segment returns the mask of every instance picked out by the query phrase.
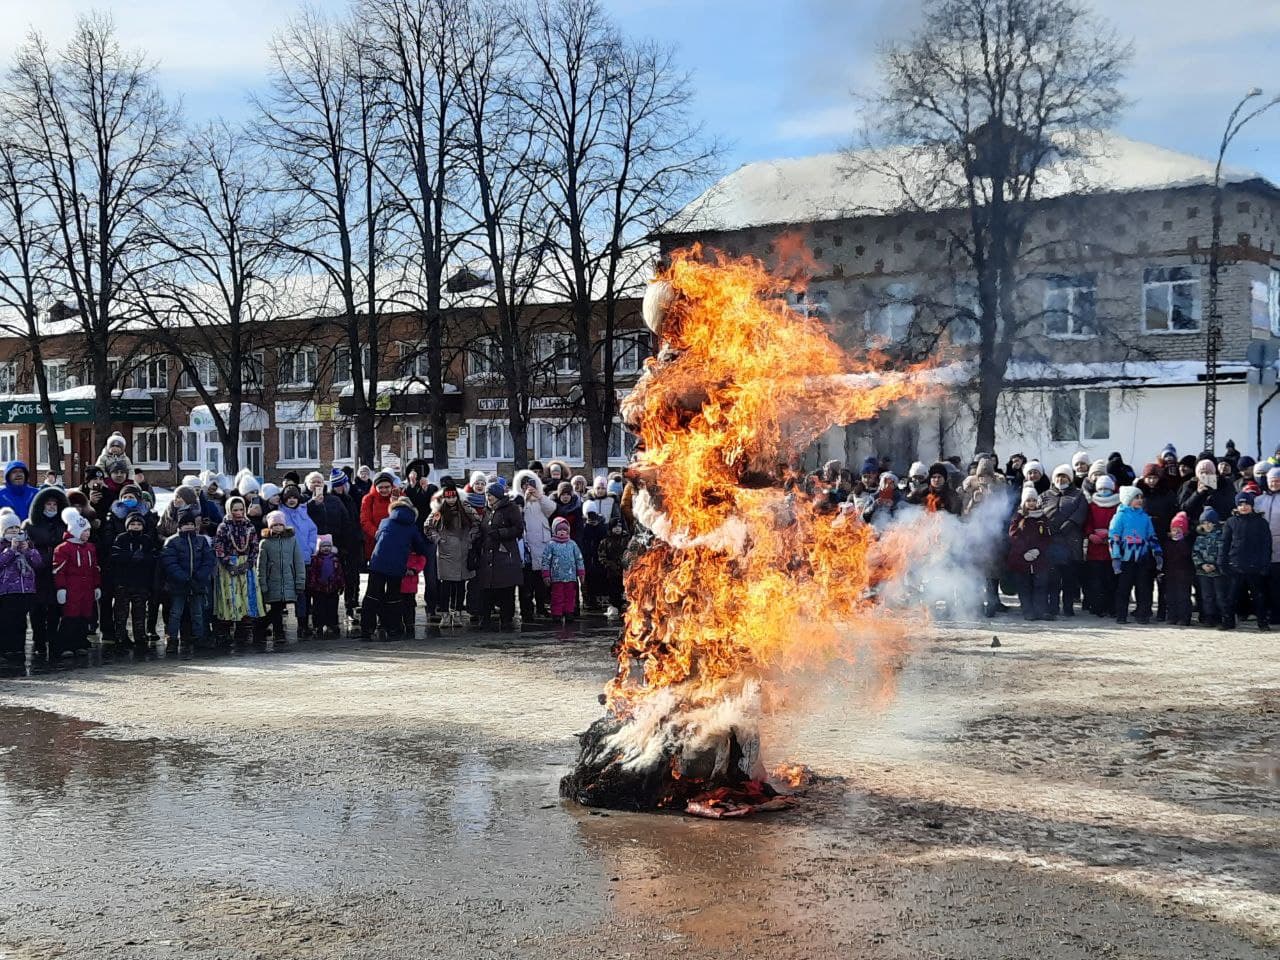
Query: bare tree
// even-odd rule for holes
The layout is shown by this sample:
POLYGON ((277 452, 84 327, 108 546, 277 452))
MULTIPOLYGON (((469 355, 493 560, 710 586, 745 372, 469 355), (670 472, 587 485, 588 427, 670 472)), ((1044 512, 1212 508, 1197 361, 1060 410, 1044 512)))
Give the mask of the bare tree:
POLYGON ((604 466, 617 403, 612 383, 618 308, 644 280, 649 266, 643 255, 649 234, 672 215, 700 182, 709 176, 719 152, 687 118, 691 87, 688 76, 677 69, 672 51, 653 45, 628 46, 597 0, 538 0, 519 20, 528 60, 522 94, 524 106, 547 142, 543 187, 554 230, 556 249, 549 284, 570 305, 581 401, 589 437, 587 459, 594 466, 604 466), (603 331, 597 331, 596 310, 603 321, 603 331))
POLYGON ((393 132, 387 136, 393 153, 383 164, 381 172, 407 218, 408 241, 404 248, 407 284, 397 296, 397 306, 421 315, 425 337, 422 353, 427 359, 426 382, 430 398, 433 460, 441 469, 448 466, 445 369, 444 302, 447 272, 461 235, 449 222, 458 200, 453 195, 459 170, 455 127, 459 122, 459 88, 464 75, 457 67, 459 34, 471 15, 467 0, 361 0, 356 15, 365 26, 366 62, 376 79, 380 112, 393 132))
POLYGON ((127 292, 148 289, 147 275, 161 263, 149 225, 151 214, 183 169, 178 110, 165 101, 156 84, 154 67, 141 54, 122 50, 109 16, 81 16, 71 39, 61 54, 51 51, 43 37, 33 33, 20 49, 5 92, 11 132, 32 165, 33 178, 58 227, 51 247, 57 288, 66 292, 82 335, 95 389, 95 431, 100 444, 111 431, 111 394, 126 372, 125 364, 113 369, 109 361, 118 334, 137 316, 136 305, 129 302, 127 292))
POLYGON ((1020 310, 1018 292, 1027 245, 1027 226, 1045 192, 1046 168, 1056 164, 1064 175, 1080 174, 1097 133, 1112 124, 1123 102, 1117 88, 1131 51, 1078 0, 925 0, 923 26, 911 37, 884 50, 881 88, 873 99, 868 149, 851 155, 850 176, 883 176, 897 187, 892 212, 915 213, 960 210, 964 216, 939 219, 965 275, 977 282, 973 306, 954 315, 977 324, 976 449, 994 449, 998 408, 1013 350, 1042 313, 1020 310))
MULTIPOLYGON (((23 341, 30 359, 49 450, 49 469, 57 474, 62 472, 62 447, 50 399, 43 352, 45 333, 40 324, 41 302, 50 303, 50 252, 55 230, 47 215, 48 211, 34 182, 32 165, 9 136, 0 135, 0 304, 14 315, 0 320, 0 330, 23 341)), ((6 122, 0 112, 0 124, 6 122)))
POLYGON ((314 11, 304 11, 272 42, 272 75, 269 95, 259 100, 258 139, 273 153, 279 173, 278 189, 294 201, 289 232, 281 244, 318 274, 330 295, 307 304, 313 316, 329 302, 344 336, 354 400, 359 457, 364 463, 375 463, 376 409, 379 388, 380 320, 394 282, 397 203, 384 171, 392 165, 389 118, 379 105, 386 101, 367 56, 370 46, 356 18, 339 24, 314 11))
POLYGON ((257 359, 266 346, 280 346, 279 331, 265 325, 278 316, 279 276, 294 259, 284 255, 280 241, 288 215, 270 188, 269 162, 242 134, 223 124, 213 124, 193 135, 190 168, 173 183, 160 225, 159 242, 172 253, 165 275, 152 278, 148 297, 140 297, 148 323, 147 337, 175 359, 187 382, 208 408, 222 447, 224 470, 233 476, 240 468, 239 446, 243 406, 247 399, 261 394, 265 386, 265 365, 257 359), (225 414, 216 401, 226 396, 225 414))

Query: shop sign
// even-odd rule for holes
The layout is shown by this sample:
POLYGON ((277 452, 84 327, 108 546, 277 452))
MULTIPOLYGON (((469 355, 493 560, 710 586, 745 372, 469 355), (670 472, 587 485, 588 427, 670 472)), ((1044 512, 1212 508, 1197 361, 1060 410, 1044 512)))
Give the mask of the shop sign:
POLYGON ((326 403, 315 405, 315 414, 317 422, 329 422, 334 421, 337 417, 337 404, 326 403))

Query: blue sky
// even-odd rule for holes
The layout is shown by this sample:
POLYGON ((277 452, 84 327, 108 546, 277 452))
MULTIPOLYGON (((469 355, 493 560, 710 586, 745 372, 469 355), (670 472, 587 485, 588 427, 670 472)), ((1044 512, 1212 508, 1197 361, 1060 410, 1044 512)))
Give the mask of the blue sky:
MULTIPOLYGON (((604 0, 628 32, 679 45, 681 62, 695 73, 696 116, 729 144, 725 171, 752 160, 802 155, 837 148, 849 142, 857 121, 852 91, 868 89, 875 79, 875 50, 884 39, 908 32, 917 18, 917 0, 604 0)), ((1124 90, 1132 102, 1118 127, 1126 135, 1206 156, 1215 155, 1224 120, 1237 98, 1254 85, 1280 94, 1280 0, 1234 0, 1228 16, 1208 17, 1204 0, 1094 0, 1098 8, 1135 46, 1135 57, 1124 90)), ((298 7, 297 0, 129 0, 108 4, 72 0, 0 0, 0 56, 7 57, 28 25, 36 27, 56 41, 68 34, 77 12, 111 9, 125 43, 145 49, 160 62, 166 88, 182 97, 192 118, 247 115, 246 94, 264 82, 268 39, 298 7)), ((1257 169, 1280 182, 1280 110, 1279 106, 1238 138, 1228 158, 1233 165, 1257 169)), ((341 0, 318 0, 322 8, 340 9, 341 0)))

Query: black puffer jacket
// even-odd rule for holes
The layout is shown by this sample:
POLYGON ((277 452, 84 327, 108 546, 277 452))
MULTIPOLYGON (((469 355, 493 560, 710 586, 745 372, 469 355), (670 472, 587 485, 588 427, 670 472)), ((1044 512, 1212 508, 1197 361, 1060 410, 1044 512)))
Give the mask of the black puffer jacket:
POLYGON ((1272 545, 1270 528, 1265 518, 1257 513, 1242 514, 1236 513, 1229 517, 1224 526, 1221 559, 1223 565, 1231 574, 1257 574, 1269 572, 1272 556, 1272 545))
POLYGON ((32 502, 28 519, 22 524, 32 545, 40 554, 45 562, 36 571, 36 602, 42 605, 53 605, 56 601, 56 590, 53 572, 53 551, 62 540, 67 528, 61 518, 61 512, 69 505, 66 493, 58 487, 47 487, 38 491, 32 502), (51 500, 57 505, 58 513, 51 518, 44 515, 44 506, 51 500))

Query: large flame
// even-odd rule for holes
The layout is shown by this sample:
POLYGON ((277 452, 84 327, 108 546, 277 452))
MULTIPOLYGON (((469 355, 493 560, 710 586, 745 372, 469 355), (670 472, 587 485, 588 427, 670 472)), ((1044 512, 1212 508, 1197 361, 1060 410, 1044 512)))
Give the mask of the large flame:
POLYGON ((788 493, 781 485, 791 459, 830 426, 866 420, 890 405, 916 399, 931 387, 912 370, 885 374, 839 348, 820 321, 800 315, 785 303, 789 284, 770 275, 758 261, 693 250, 677 253, 662 279, 673 291, 661 332, 664 348, 630 398, 625 411, 642 444, 632 474, 644 479, 646 489, 637 499, 659 539, 627 569, 626 587, 631 602, 617 649, 619 670, 606 691, 612 711, 630 717, 640 701, 678 685, 683 703, 723 697, 780 669, 821 664, 850 653, 850 638, 893 631, 873 610, 873 586, 901 562, 898 550, 879 551, 874 529, 820 508, 797 488, 788 493))

